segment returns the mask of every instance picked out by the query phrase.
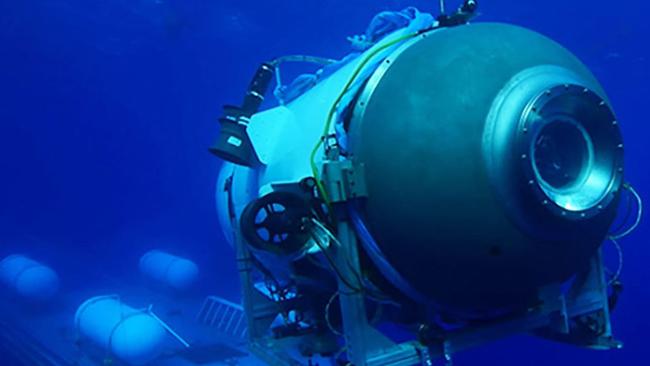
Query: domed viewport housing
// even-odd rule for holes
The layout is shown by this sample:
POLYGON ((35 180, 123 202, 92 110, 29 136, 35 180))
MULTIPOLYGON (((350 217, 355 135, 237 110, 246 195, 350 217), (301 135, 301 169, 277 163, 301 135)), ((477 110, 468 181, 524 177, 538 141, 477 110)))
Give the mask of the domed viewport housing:
POLYGON ((623 168, 622 161, 622 152, 623 146, 616 119, 608 104, 592 90, 583 86, 564 84, 545 90, 529 103, 522 117, 522 129, 529 131, 529 136, 524 144, 528 145, 530 158, 526 172, 534 177, 536 192, 542 200, 561 215, 577 215, 584 217, 595 213, 607 205, 614 197, 613 192, 620 186, 623 168))
POLYGON ((540 288, 565 282, 586 266, 604 240, 616 215, 623 178, 623 144, 619 126, 603 88, 588 68, 566 49, 545 37, 522 28, 500 24, 477 24, 429 34, 390 56, 368 82, 361 94, 350 122, 349 139, 352 154, 364 167, 368 193, 364 208, 368 228, 395 269, 419 292, 430 299, 442 311, 463 318, 487 318, 527 308, 539 302, 540 288))

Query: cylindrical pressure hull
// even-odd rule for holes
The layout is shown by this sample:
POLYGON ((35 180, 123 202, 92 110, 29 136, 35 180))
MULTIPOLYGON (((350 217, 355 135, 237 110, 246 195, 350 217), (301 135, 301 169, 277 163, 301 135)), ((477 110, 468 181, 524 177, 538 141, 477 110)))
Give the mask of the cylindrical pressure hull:
POLYGON ((117 296, 98 296, 88 300, 80 306, 75 316, 75 325, 79 334, 91 340, 97 345, 116 357, 130 365, 141 365, 150 362, 161 354, 165 335, 165 330, 158 321, 144 310, 137 310, 127 305, 123 304, 117 296))
POLYGON ((460 314, 482 316, 525 307, 537 303, 537 291, 540 287, 565 280, 584 266, 603 240, 615 215, 622 170, 622 152, 611 150, 622 146, 619 131, 603 91, 588 69, 566 50, 551 40, 522 28, 500 24, 478 24, 442 30, 425 35, 390 57, 368 82, 355 107, 349 130, 352 156, 364 165, 369 197, 365 203, 365 215, 369 228, 389 261, 410 283, 442 308, 460 314), (531 155, 548 148, 540 134, 532 136, 534 131, 557 122, 584 133, 592 146, 590 163, 601 164, 602 194, 591 195, 579 190, 589 188, 590 181, 574 193, 588 201, 588 207, 577 209, 549 192, 554 189, 564 192, 562 186, 547 188, 541 178, 542 154, 532 163, 531 155))
POLYGON ((0 280, 19 294, 25 298, 30 300, 41 301, 49 299, 57 293, 60 283, 58 275, 52 269, 22 255, 10 255, 0 262, 0 280))
POLYGON ((196 264, 190 260, 157 250, 151 250, 143 255, 140 260, 139 265, 140 271, 148 277, 176 290, 184 290, 190 287, 197 279, 199 270, 196 264))

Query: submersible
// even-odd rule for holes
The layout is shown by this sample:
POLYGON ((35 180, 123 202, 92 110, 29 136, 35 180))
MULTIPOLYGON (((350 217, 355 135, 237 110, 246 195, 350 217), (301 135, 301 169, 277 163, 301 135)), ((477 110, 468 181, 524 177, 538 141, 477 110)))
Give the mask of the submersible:
POLYGON ((355 365, 391 365, 416 364, 512 333, 529 332, 583 346, 617 348, 609 326, 610 288, 618 279, 606 280, 599 248, 605 240, 621 237, 610 232, 624 187, 638 197, 624 181, 623 144, 619 123, 604 89, 585 65, 561 45, 531 30, 503 23, 469 23, 476 11, 476 1, 466 1, 455 13, 434 18, 411 8, 398 12, 378 14, 365 34, 352 39, 357 52, 340 61, 294 55, 264 63, 255 75, 241 106, 224 107, 219 140, 210 150, 225 160, 216 189, 220 222, 237 251, 251 346, 261 354, 268 352, 267 341, 288 336, 303 337, 302 354, 337 354, 336 338, 344 334, 348 361, 355 365), (293 60, 323 64, 314 75, 302 77, 287 88, 279 76, 280 65, 293 60), (396 324, 412 333, 414 342, 396 344, 376 329, 382 323, 396 324), (275 75, 278 107, 258 111, 275 75), (269 320, 285 313, 285 325, 269 331, 269 320), (384 309, 370 321, 370 309, 384 309), (331 310, 337 299, 341 310, 331 310))

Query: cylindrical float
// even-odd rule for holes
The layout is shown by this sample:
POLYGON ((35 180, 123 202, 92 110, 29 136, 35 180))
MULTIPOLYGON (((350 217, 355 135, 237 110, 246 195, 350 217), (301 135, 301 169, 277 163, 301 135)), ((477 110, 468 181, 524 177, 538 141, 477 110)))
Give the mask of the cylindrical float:
POLYGON ((146 276, 154 280, 164 284, 176 290, 183 290, 188 288, 194 283, 198 275, 198 268, 195 263, 187 259, 183 258, 158 250, 151 250, 143 255, 140 260, 139 265, 140 271, 146 276))
POLYGON ((161 354, 165 333, 163 326, 146 310, 135 309, 121 302, 118 296, 114 295, 93 297, 82 304, 77 311, 75 317, 75 326, 78 333, 129 365, 141 365, 150 362, 161 354))
POLYGON ((49 299, 57 293, 60 283, 58 275, 50 268, 40 263, 21 255, 11 255, 0 261, 0 280, 15 291, 24 298, 31 300, 41 301, 49 299))

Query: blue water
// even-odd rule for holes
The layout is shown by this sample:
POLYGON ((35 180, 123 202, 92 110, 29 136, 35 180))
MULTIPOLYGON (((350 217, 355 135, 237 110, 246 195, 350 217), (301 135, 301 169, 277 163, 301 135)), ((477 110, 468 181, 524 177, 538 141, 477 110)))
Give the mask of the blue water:
MULTIPOLYGON (((376 12, 413 5, 434 12, 438 1, 250 0, 122 0, 104 1, 72 0, 4 0, 0 2, 0 257, 18 250, 59 265, 65 286, 88 285, 87 270, 117 276, 127 266, 131 266, 143 251, 154 247, 169 249, 195 259, 203 270, 203 286, 212 292, 236 299, 238 291, 232 250, 225 245, 218 226, 213 197, 219 161, 206 152, 218 132, 216 120, 224 103, 238 102, 258 62, 283 54, 302 53, 341 58, 349 49, 344 37, 361 32, 376 12)), ((626 143, 627 180, 634 184, 643 197, 650 197, 648 108, 650 104, 650 24, 647 20, 650 4, 641 0, 613 3, 606 1, 486 1, 482 1, 480 21, 503 21, 525 26, 554 38, 578 55, 594 72, 608 92, 619 117, 626 143)), ((625 251, 624 292, 613 317, 614 335, 626 343, 622 351, 600 352, 584 350, 527 337, 516 337, 457 355, 457 365, 642 365, 647 363, 647 332, 650 327, 650 290, 648 226, 644 225, 622 243, 625 251)))

